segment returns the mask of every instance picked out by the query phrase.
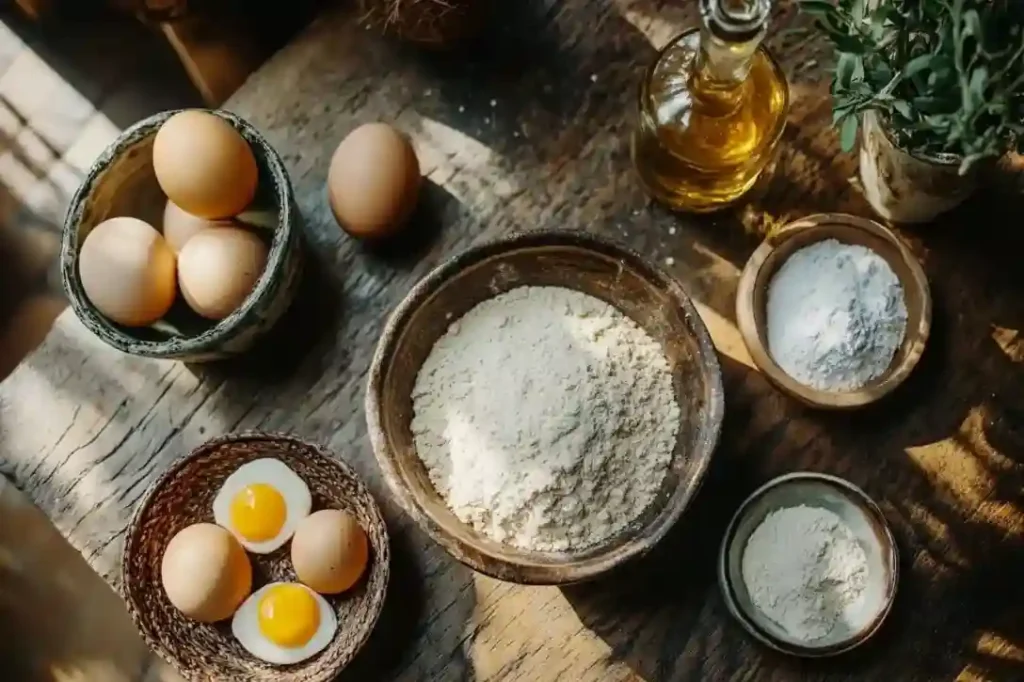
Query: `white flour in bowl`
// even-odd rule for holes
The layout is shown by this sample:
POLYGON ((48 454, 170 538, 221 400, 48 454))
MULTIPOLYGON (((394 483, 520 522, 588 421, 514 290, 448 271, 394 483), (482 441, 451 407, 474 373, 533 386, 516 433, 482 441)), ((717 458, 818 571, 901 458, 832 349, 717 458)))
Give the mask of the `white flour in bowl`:
POLYGON ((414 413, 412 428, 416 449, 436 489, 459 519, 495 540, 525 549, 570 552, 600 543, 629 526, 653 502, 667 474, 680 422, 680 409, 674 395, 671 372, 661 346, 629 318, 610 305, 592 296, 559 287, 520 287, 480 303, 450 327, 436 343, 417 376, 412 396, 414 413))
POLYGON ((812 642, 828 636, 839 622, 854 622, 863 603, 869 575, 868 558, 849 527, 837 514, 825 509, 802 505, 771 512, 749 537, 742 558, 742 575, 753 604, 767 617, 782 627, 793 637, 803 642, 812 642))
POLYGON ((790 256, 770 280, 766 308, 766 322, 769 352, 781 369, 800 382, 817 390, 836 391, 857 390, 885 373, 904 339, 908 316, 902 284, 885 259, 867 247, 842 243, 833 238, 806 246, 790 256))

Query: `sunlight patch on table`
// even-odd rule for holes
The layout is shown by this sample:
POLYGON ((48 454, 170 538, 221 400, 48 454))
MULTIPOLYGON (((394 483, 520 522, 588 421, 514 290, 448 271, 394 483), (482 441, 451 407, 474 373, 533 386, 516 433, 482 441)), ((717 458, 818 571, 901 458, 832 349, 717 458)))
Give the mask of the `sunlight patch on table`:
POLYGON ((641 678, 634 676, 625 664, 613 660, 611 648, 604 640, 588 631, 563 593, 556 587, 535 587, 526 589, 474 573, 476 605, 469 629, 476 632, 467 646, 467 652, 471 657, 476 679, 514 678, 527 680, 545 677, 571 679, 575 682, 600 682, 626 679, 644 682, 641 678), (513 632, 519 634, 526 633, 526 637, 512 636, 513 632))
POLYGON ((1024 648, 1010 641, 996 633, 988 632, 981 635, 978 640, 977 645, 977 652, 1001 660, 1024 664, 1024 648))
POLYGON ((933 485, 951 494, 960 508, 974 520, 985 522, 1007 533, 1018 533, 1024 531, 1024 515, 1017 506, 1010 502, 994 499, 997 482, 990 463, 985 461, 985 457, 1003 456, 993 449, 987 452, 975 446, 983 421, 982 408, 973 408, 956 433, 948 438, 932 443, 906 448, 906 453, 933 485))
MULTIPOLYGON (((7 67, 0 71, 0 133, 5 143, 0 146, 0 183, 24 206, 41 215, 60 217, 71 194, 77 187, 81 177, 100 153, 122 132, 81 93, 33 50, 21 43, 20 50, 7 67)), ((9 43, 12 34, 7 30, 3 39, 9 43)))
POLYGON ((64 663, 54 664, 50 670, 53 682, 96 682, 101 680, 105 682, 134 682, 136 675, 123 670, 118 666, 110 662, 97 660, 85 660, 72 663, 64 663))
POLYGON ((413 135, 413 142, 420 161, 422 175, 446 190, 462 203, 475 208, 487 208, 490 204, 488 195, 504 198, 514 195, 522 190, 521 184, 504 168, 505 160, 501 155, 469 135, 438 121, 428 118, 421 118, 418 123, 418 130, 413 135))
POLYGON ((707 327, 716 349, 722 354, 734 361, 753 369, 755 368, 738 329, 734 323, 703 303, 695 300, 695 305, 700 316, 707 327))
POLYGON ((985 674, 972 665, 968 665, 961 671, 955 679, 955 682, 991 682, 990 678, 985 674))
POLYGON ((992 338, 1009 359, 1016 363, 1024 362, 1024 338, 1018 330, 993 325, 992 338))

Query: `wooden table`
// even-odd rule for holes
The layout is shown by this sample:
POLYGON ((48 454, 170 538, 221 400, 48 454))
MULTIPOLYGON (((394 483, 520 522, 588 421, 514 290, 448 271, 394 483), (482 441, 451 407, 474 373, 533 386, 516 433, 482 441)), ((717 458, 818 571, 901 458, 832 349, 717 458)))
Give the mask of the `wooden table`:
MULTIPOLYGON (((321 19, 256 74, 227 104, 264 131, 289 164, 319 268, 295 313, 264 353, 225 366, 199 367, 127 357, 102 346, 66 313, 40 349, 0 388, 0 451, 5 470, 106 579, 116 586, 118 560, 128 516, 145 488, 172 460, 213 435, 244 429, 287 430, 328 444, 365 477, 385 508, 395 544, 394 580, 383 618, 368 647, 343 679, 553 681, 666 680, 1024 680, 1024 370, 1024 281, 1020 274, 1021 210, 987 197, 938 224, 906 232, 934 285, 936 323, 930 348, 909 384, 877 409, 843 415, 810 412, 775 392, 749 364, 732 322, 736 275, 766 226, 782 218, 829 209, 870 214, 853 183, 856 159, 839 153, 830 121, 823 42, 777 34, 771 43, 786 64, 795 95, 790 124, 775 177, 748 210, 701 220, 676 217, 648 205, 632 175, 627 144, 636 82, 658 43, 694 19, 692 8, 669 10, 652 1, 549 0, 531 3, 499 3, 508 15, 469 62, 458 56, 426 55, 380 41, 343 11, 321 19), (609 580, 564 589, 519 587, 480 577, 450 559, 400 514, 384 488, 368 443, 362 409, 365 375, 384 317, 417 279, 447 256, 481 240, 532 228, 583 229, 622 240, 665 264, 697 298, 723 358, 728 408, 724 437, 698 500, 656 553, 609 580), (828 662, 799 662, 769 653, 732 622, 718 594, 713 565, 724 526, 742 498, 769 477, 800 468, 831 472, 862 486, 881 503, 900 543, 903 575, 894 612, 876 639, 862 649, 828 662), (430 182, 409 242, 391 251, 369 252, 341 234, 330 217, 323 190, 329 156, 340 138, 357 123, 378 119, 394 121, 412 134, 430 182), (1015 216, 1013 225, 998 225, 998 216, 1015 216)), ((775 26, 793 23, 791 8, 783 7, 775 26)))

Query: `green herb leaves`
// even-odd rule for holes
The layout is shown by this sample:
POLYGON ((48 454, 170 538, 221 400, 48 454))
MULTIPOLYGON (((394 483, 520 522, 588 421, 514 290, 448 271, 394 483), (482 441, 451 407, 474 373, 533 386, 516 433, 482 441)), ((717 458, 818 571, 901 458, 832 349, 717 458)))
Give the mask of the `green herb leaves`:
POLYGON ((845 151, 855 147, 859 115, 868 109, 879 112, 899 144, 911 152, 932 156, 948 154, 960 157, 962 173, 979 160, 1000 156, 1015 145, 1024 149, 1024 3, 1019 0, 800 0, 801 11, 811 16, 837 49, 837 61, 832 84, 833 116, 845 151))

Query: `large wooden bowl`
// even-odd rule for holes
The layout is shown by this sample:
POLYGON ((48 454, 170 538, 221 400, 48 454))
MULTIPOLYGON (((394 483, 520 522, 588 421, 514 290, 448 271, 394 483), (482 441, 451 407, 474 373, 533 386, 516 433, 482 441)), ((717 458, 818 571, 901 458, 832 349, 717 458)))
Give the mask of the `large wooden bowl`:
MULTIPOLYGON (((130 613, 148 645, 189 681, 200 682, 245 680, 249 682, 326 682, 333 679, 349 664, 368 638, 382 609, 390 572, 390 551, 386 525, 373 497, 352 470, 324 447, 281 434, 245 433, 212 439, 176 463, 153 484, 140 502, 129 525, 122 560, 122 589, 130 613), (265 457, 277 458, 295 472, 310 488, 314 509, 344 509, 354 516, 366 533, 371 547, 370 561, 361 580, 350 591, 325 598, 335 610, 339 629, 326 649, 308 660, 292 665, 270 665, 249 654, 232 635, 230 620, 214 624, 192 622, 172 606, 161 585, 162 557, 170 540, 182 529, 197 522, 213 522, 212 502, 227 477, 245 463, 265 457)), ((298 581, 290 560, 290 541, 271 554, 248 554, 253 570, 253 590, 275 581, 298 581)))
POLYGON ((724 396, 719 364, 709 335, 694 306, 678 282, 632 251, 577 232, 532 232, 474 248, 441 265, 418 283, 393 313, 380 340, 370 371, 366 401, 368 426, 375 454, 395 498, 414 520, 453 557, 476 570, 503 580, 526 584, 565 584, 593 578, 648 551, 664 536, 688 506, 698 489, 717 442, 724 411, 724 396), (435 343, 451 323, 483 300, 523 285, 558 286, 581 291, 606 301, 630 317, 663 347, 673 373, 674 390, 681 409, 681 425, 669 473, 656 500, 635 524, 603 543, 575 553, 534 552, 498 543, 459 520, 436 492, 416 452, 410 427, 413 411, 410 395, 419 369, 435 343))

